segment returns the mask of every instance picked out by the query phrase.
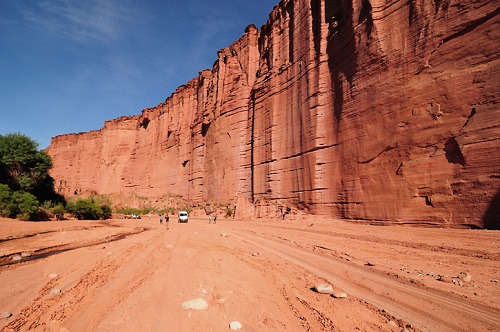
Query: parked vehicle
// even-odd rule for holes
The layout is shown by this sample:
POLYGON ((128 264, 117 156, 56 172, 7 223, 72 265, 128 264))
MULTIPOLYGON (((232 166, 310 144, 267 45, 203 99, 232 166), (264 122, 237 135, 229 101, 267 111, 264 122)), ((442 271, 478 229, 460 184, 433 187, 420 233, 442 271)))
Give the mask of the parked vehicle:
POLYGON ((181 223, 187 223, 188 221, 188 213, 185 211, 180 211, 178 215, 178 222, 181 223))
POLYGON ((132 214, 131 219, 141 219, 141 216, 138 214, 132 214))

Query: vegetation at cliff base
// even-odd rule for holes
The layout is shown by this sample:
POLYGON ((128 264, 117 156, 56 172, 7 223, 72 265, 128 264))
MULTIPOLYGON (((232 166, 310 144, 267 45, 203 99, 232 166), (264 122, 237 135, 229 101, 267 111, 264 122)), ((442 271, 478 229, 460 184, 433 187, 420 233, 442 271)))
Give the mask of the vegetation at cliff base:
POLYGON ((109 200, 101 197, 93 197, 67 202, 62 195, 57 194, 54 189, 54 180, 48 173, 53 164, 49 155, 44 151, 38 151, 38 144, 28 137, 19 133, 0 135, 0 216, 14 218, 22 220, 46 220, 52 217, 59 219, 64 219, 64 215, 68 213, 78 219, 109 219, 112 213, 109 200))
POLYGON ((27 136, 17 133, 0 135, 0 216, 9 217, 24 220, 34 220, 43 218, 43 211, 39 209, 40 203, 45 201, 64 202, 63 197, 55 193, 53 184, 54 180, 48 173, 53 164, 50 157, 46 152, 38 150, 38 144, 27 136))
POLYGON ((93 197, 87 199, 83 199, 79 198, 75 201, 67 202, 66 210, 75 217, 80 220, 89 219, 87 220, 108 219, 111 217, 112 213, 111 207, 107 204, 98 204, 93 197))

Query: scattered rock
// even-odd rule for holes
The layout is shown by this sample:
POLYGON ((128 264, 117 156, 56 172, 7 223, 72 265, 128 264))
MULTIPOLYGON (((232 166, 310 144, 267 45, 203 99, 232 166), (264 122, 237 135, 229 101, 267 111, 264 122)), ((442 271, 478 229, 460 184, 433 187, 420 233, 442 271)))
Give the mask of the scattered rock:
POLYGON ((314 290, 319 293, 324 294, 332 294, 333 290, 333 289, 332 285, 324 283, 320 284, 319 284, 315 286, 314 285, 314 290))
POLYGON ((182 307, 185 309, 206 310, 208 308, 208 304, 207 301, 201 298, 197 298, 199 299, 194 299, 183 302, 182 307))
POLYGON ((369 261, 364 265, 367 266, 375 266, 375 264, 369 261))
POLYGON ((14 261, 18 261, 22 260, 22 256, 18 255, 14 255, 11 259, 14 261))
POLYGON ((396 323, 392 320, 390 320, 389 322, 388 320, 388 325, 395 326, 393 327, 398 327, 398 324, 396 323))
POLYGON ((347 298, 347 294, 343 292, 335 292, 331 294, 334 298, 347 298))
POLYGON ((498 283, 500 282, 498 279, 492 279, 491 282, 498 283))
POLYGON ((62 293, 62 290, 60 289, 55 288, 51 290, 50 293, 51 294, 58 294, 62 293))
POLYGON ((51 273, 53 274, 49 274, 48 277, 51 278, 57 278, 58 276, 58 274, 56 273, 51 273))
POLYGON ((12 313, 8 312, 4 312, 6 313, 3 313, 3 317, 6 318, 8 318, 12 316, 12 313))
POLYGON ((446 276, 439 276, 437 280, 443 282, 447 283, 451 283, 452 282, 451 278, 450 278, 446 276))
POLYGON ((232 330, 238 330, 242 328, 242 324, 237 321, 234 321, 229 324, 229 328, 232 330))
POLYGON ((458 276, 458 278, 462 280, 462 281, 469 282, 470 282, 472 278, 470 274, 466 272, 460 272, 458 276))
POLYGON ((24 257, 31 257, 32 255, 33 254, 26 252, 21 253, 21 256, 24 257))
POLYGON ((251 255, 254 256, 258 256, 261 254, 259 252, 255 252, 251 255))
POLYGON ((221 233, 219 234, 223 237, 228 237, 228 234, 226 233, 221 233))

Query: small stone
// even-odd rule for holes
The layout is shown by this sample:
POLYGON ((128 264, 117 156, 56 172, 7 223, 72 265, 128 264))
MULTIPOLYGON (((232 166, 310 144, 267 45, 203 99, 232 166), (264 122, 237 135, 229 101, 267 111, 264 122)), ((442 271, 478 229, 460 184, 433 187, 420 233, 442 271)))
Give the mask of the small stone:
POLYGON ((18 261, 22 260, 22 256, 18 255, 14 255, 12 258, 13 261, 18 261))
POLYGON ((50 294, 60 294, 62 291, 60 289, 54 288, 56 289, 52 289, 50 292, 50 294))
POLYGON ((6 313, 3 313, 3 317, 6 318, 8 318, 12 316, 12 313, 8 312, 4 312, 6 313))
POLYGON ((450 278, 445 276, 441 276, 436 280, 442 281, 440 282, 450 283, 452 282, 450 278))
POLYGON ((48 277, 51 278, 57 278, 58 276, 58 274, 56 273, 51 273, 53 274, 49 274, 48 277))
POLYGON ((194 299, 183 302, 182 306, 185 310, 186 309, 204 310, 208 308, 208 304, 207 301, 201 298, 197 298, 199 299, 194 299))
POLYGON ((391 321, 388 321, 388 325, 395 326, 393 327, 398 327, 398 326, 393 320, 389 320, 391 321))
POLYGON ((219 234, 223 237, 228 237, 228 234, 226 233, 221 233, 219 234))
POLYGON ((234 321, 229 324, 229 328, 232 330, 238 330, 242 328, 242 324, 237 321, 234 321))
POLYGON ((258 256, 261 254, 259 252, 255 252, 251 255, 254 256, 258 256))
POLYGON ((368 261, 365 265, 366 266, 374 266, 376 265, 372 262, 368 261))
POLYGON ((333 289, 332 285, 324 283, 320 284, 319 284, 314 287, 314 290, 319 293, 324 294, 331 294, 333 291, 333 289))
POLYGON ((343 292, 335 292, 331 294, 333 295, 332 296, 335 298, 347 298, 347 294, 343 292))
POLYGON ((458 278, 466 282, 470 282, 472 278, 470 274, 466 272, 460 272, 458 276, 458 278))
POLYGON ((21 256, 24 257, 31 257, 32 255, 33 254, 26 252, 21 253, 21 256))

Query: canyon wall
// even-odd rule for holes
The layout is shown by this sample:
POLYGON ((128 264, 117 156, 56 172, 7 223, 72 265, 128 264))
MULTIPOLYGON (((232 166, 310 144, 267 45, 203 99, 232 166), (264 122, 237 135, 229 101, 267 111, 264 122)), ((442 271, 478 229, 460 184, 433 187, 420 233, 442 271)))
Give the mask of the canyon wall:
POLYGON ((287 206, 314 214, 357 220, 436 225, 447 227, 461 226, 499 228, 500 148, 500 111, 497 105, 500 63, 497 48, 499 37, 499 6, 492 1, 350 0, 283 0, 274 9, 260 30, 250 24, 242 37, 230 46, 219 51, 212 70, 205 70, 184 86, 179 87, 165 102, 136 115, 107 121, 101 130, 54 137, 47 151, 53 159, 52 175, 60 192, 69 197, 76 193, 115 194, 133 194, 153 200, 166 195, 178 195, 197 203, 212 202, 238 204, 239 215, 261 216, 260 206, 287 206))

